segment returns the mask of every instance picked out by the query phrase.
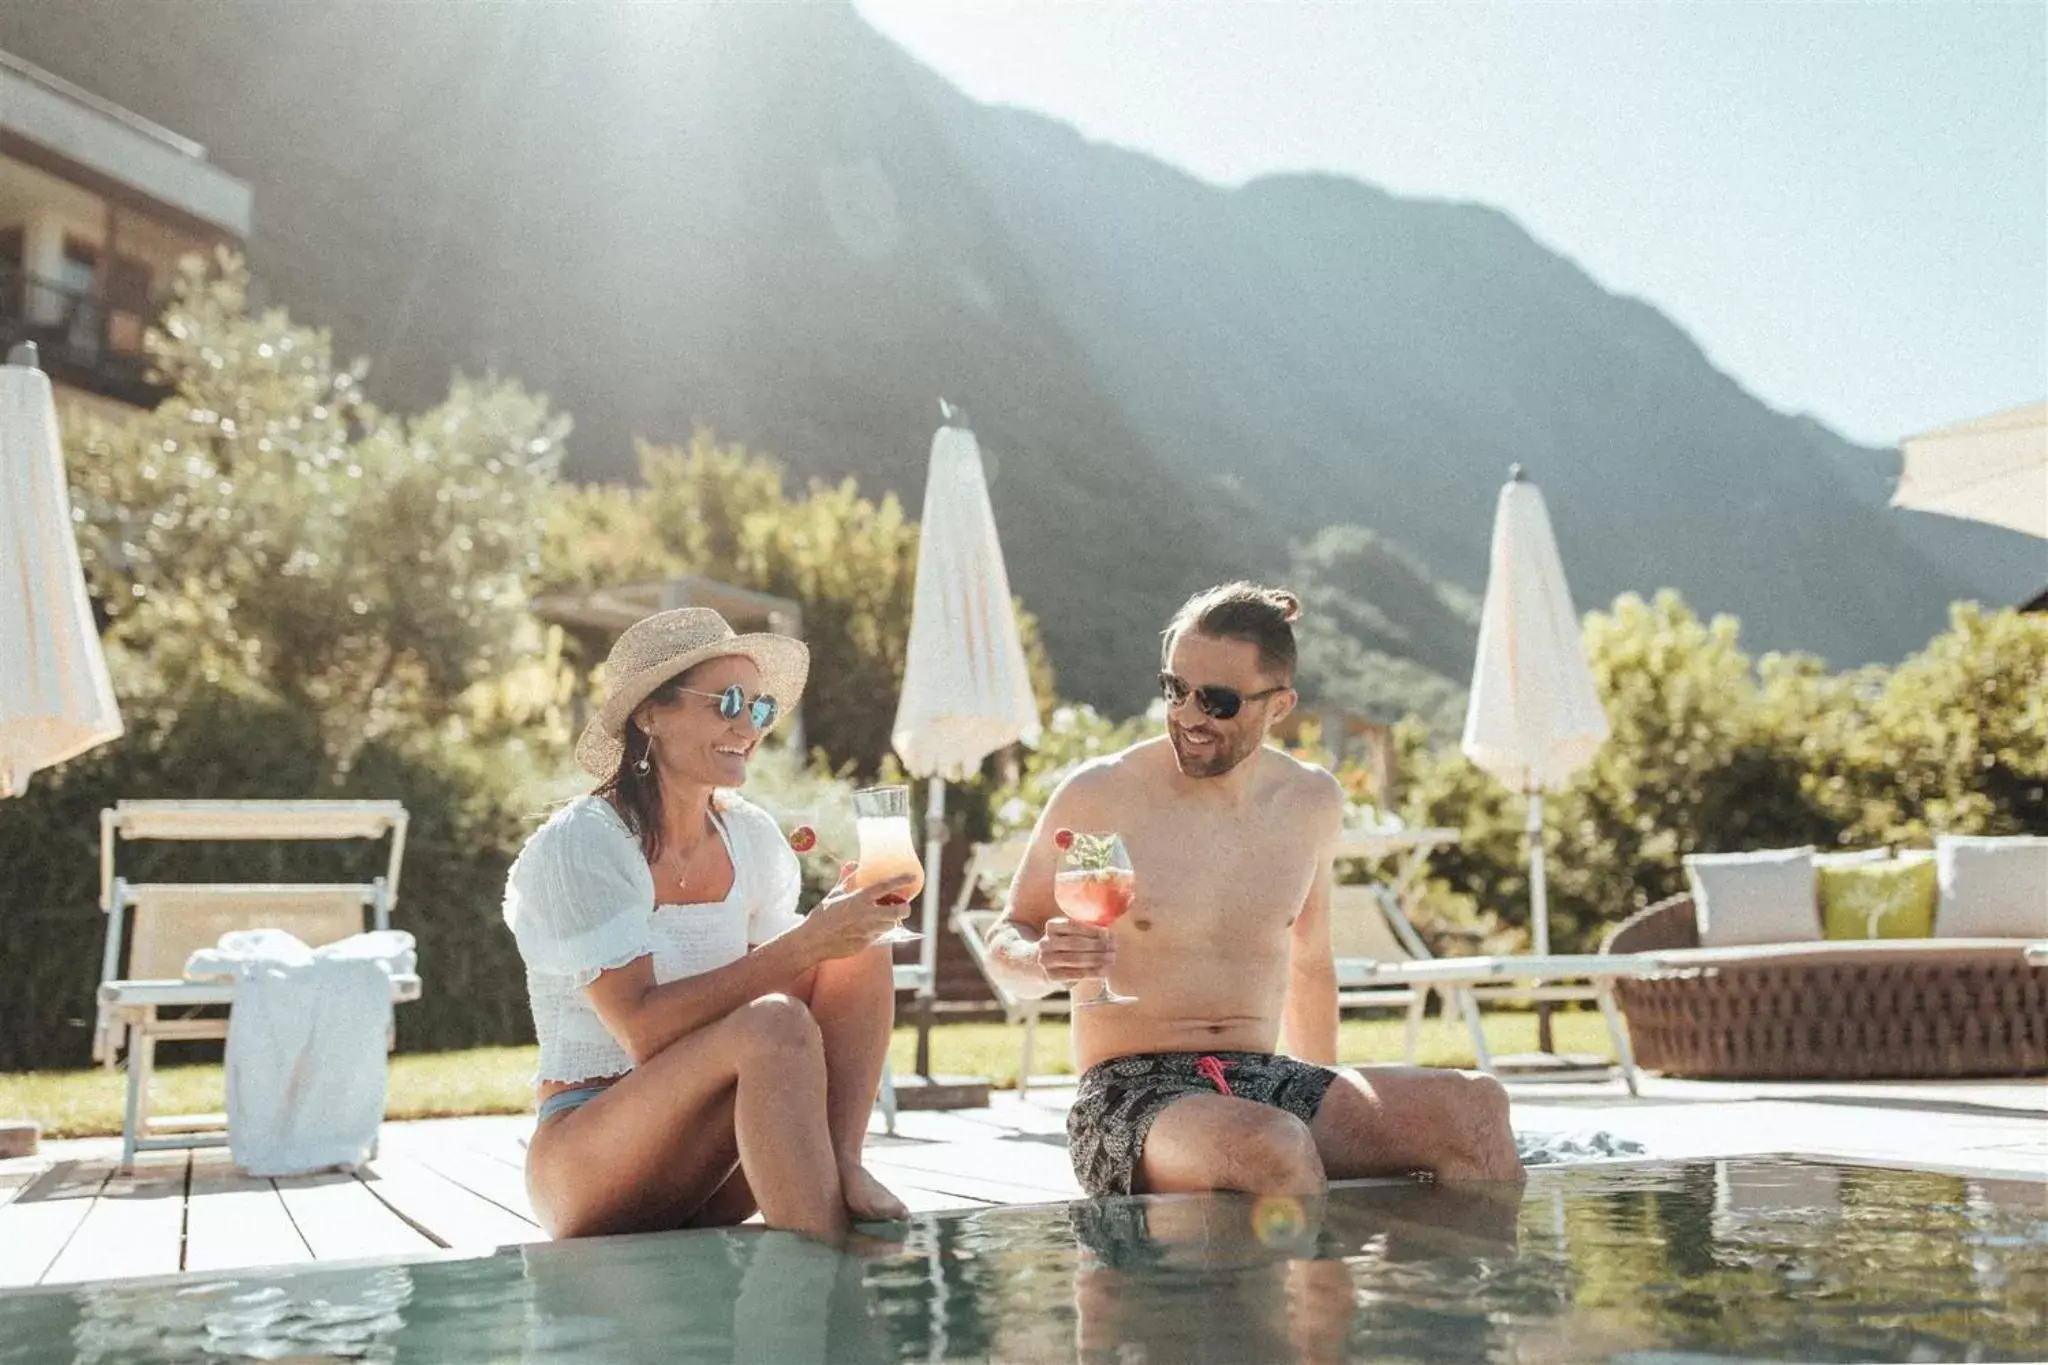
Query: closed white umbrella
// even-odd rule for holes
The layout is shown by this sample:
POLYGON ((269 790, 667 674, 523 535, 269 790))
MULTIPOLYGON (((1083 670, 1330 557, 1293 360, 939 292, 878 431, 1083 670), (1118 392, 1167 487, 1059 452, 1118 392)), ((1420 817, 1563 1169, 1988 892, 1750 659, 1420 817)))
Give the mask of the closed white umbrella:
MULTIPOLYGON (((51 385, 37 366, 34 344, 16 346, 0 369, 0 799, 21 795, 31 775, 121 735, 122 727, 78 558, 51 385)), ((36 1150, 41 1128, 31 1120, 0 1118, 0 1157, 27 1156, 36 1150)))
POLYGON ((1037 738, 1039 719, 976 438, 956 413, 942 404, 948 419, 933 438, 921 524, 920 547, 905 678, 892 733, 893 746, 909 773, 930 778, 927 817, 926 882, 923 895, 920 999, 934 994, 940 858, 944 832, 944 782, 969 777, 989 754, 1013 742, 1037 738))
POLYGON ((1536 955, 1550 951, 1545 863, 1541 834, 1542 793, 1561 786, 1593 757, 1610 732, 1583 650, 1580 627, 1542 494, 1516 467, 1499 495, 1475 666, 1462 747, 1472 762, 1527 797, 1531 867, 1531 919, 1536 955))
POLYGON ((1903 468, 1891 505, 2006 527, 2048 539, 2048 402, 2027 405, 1917 435, 1902 442, 1903 468))
POLYGON ((0 797, 19 795, 32 774, 121 735, 122 727, 78 557, 50 380, 36 367, 33 347, 19 347, 0 368, 0 797))

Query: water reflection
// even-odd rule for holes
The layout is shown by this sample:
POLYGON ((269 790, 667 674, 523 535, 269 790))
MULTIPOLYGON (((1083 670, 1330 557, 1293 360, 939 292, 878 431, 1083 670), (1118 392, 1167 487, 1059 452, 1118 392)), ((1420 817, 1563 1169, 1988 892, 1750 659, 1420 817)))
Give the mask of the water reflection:
POLYGON ((1253 1199, 1237 1196, 1113 1202, 1073 1206, 1069 1216, 1082 1251, 1076 1273, 1077 1357, 1084 1361, 1343 1361, 1362 1308, 1354 1269, 1455 1257, 1514 1258, 1520 1190, 1454 1191, 1402 1183, 1345 1192, 1336 1199, 1253 1199))
MULTIPOLYGON (((1607 1183, 1597 1198, 1569 1198, 1556 1261, 1570 1276, 1561 1322, 1573 1330, 1595 1327, 1609 1340, 1630 1346, 1809 1360, 2037 1360, 2048 1337, 2048 1227, 2038 1215, 2041 1187, 2031 1186, 2031 1203, 2008 1186, 1944 1175, 1787 1161, 1746 1161, 1653 1168, 1607 1183)), ((1582 1188, 1589 1171, 1565 1177, 1582 1188)))
POLYGON ((404 1266, 311 1270, 263 1282, 197 1277, 168 1286, 119 1284, 83 1287, 69 1294, 44 1296, 49 1304, 21 1303, 29 1312, 17 1317, 12 1304, 0 1304, 1 1360, 71 1361, 76 1365, 120 1365, 171 1360, 225 1360, 332 1359, 386 1361, 396 1358, 395 1337, 404 1324, 403 1312, 414 1293, 413 1270, 404 1266), (61 1337, 50 1308, 64 1307, 61 1337))
MULTIPOLYGON (((899 1359, 937 1361, 960 1349, 999 1360, 1232 1361, 1318 1361, 1354 1358, 1360 1334, 1406 1333, 1408 1309, 1362 1288, 1361 1277, 1412 1269, 1421 1280, 1456 1272, 1496 1276, 1517 1257, 1519 1191, 1449 1191, 1409 1183, 1390 1183, 1312 1200, 1257 1200, 1233 1195, 1104 1201, 1071 1205, 1055 1220, 1038 1211, 992 1210, 957 1221, 959 1241, 942 1252, 953 1294, 924 1319, 905 1311, 888 1317, 899 1359)), ((1486 1318, 1464 1309, 1426 1325, 1439 1341, 1490 1341, 1486 1318)))
POLYGON ((1264 1201, 1228 1196, 996 1209, 916 1219, 905 1242, 856 1257, 760 1228, 530 1247, 486 1257, 97 1286, 43 1293, 0 1293, 0 1365, 269 1359, 482 1362, 736 1361, 826 1365, 973 1360, 1180 1362, 1668 1359, 1675 1355, 1816 1360, 2037 1359, 2048 1336, 2048 1207, 2043 1186, 1779 1160, 1537 1172, 1526 1195, 1400 1183, 1342 1190, 1324 1200, 1264 1201))
POLYGON ((2041 1189, 1914 1173, 1760 1161, 1540 1172, 1519 1204, 1473 1192, 1406 1184, 1353 1189, 1281 1212, 1233 1197, 1076 1205, 1056 1224, 1037 1211, 993 1210, 954 1222, 958 1243, 939 1250, 949 1291, 943 1302, 922 1298, 886 1318, 895 1359, 940 1361, 961 1353, 1006 1360, 1593 1360, 1659 1351, 1809 1360, 2036 1359, 2048 1334, 2048 1224, 2040 1220, 2041 1189))
MULTIPOLYGON (((866 1365, 887 1360, 865 1278, 874 1258, 846 1254, 793 1234, 750 1228, 688 1236, 658 1235, 616 1239, 603 1246, 603 1265, 591 1266, 589 1245, 542 1244, 525 1248, 520 1255, 529 1297, 522 1357, 527 1362, 677 1360, 686 1361, 785 1362, 789 1365, 866 1365)), ((878 1248, 875 1255, 901 1257, 910 1253, 878 1248)))
POLYGON ((1325 1205, 1323 1200, 1288 1201, 1280 1218, 1282 1233, 1261 1235, 1261 1213, 1272 1223, 1275 1206, 1259 1209, 1251 1200, 1229 1197, 1214 1199, 1175 1198, 1148 1205, 1135 1201, 1075 1206, 1070 1212, 1082 1251, 1074 1280, 1077 1358, 1083 1361, 1341 1360, 1355 1304, 1351 1273, 1342 1260, 1314 1260, 1325 1205))

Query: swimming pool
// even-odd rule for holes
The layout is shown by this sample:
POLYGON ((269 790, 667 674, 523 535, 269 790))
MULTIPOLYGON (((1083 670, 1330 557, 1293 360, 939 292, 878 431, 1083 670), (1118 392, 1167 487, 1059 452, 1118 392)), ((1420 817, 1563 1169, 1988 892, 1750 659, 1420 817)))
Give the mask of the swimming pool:
POLYGON ((1995 1360, 2048 1355, 2048 1185, 1776 1159, 1537 1169, 1519 1199, 1391 1182, 1343 1188, 1322 1202, 1191 1196, 919 1216, 903 1241, 857 1257, 756 1228, 534 1246, 487 1256, 157 1280, 0 1294, 0 1362, 141 1362, 285 1358, 471 1362, 739 1361, 777 1363, 965 1360, 1166 1362, 1359 1361, 1995 1360))

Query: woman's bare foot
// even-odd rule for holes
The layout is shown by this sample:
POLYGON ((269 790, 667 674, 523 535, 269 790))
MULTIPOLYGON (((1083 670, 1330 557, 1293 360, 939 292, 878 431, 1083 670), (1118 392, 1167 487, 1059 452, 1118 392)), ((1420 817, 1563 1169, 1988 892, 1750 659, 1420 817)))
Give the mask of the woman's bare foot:
POLYGON ((907 1206, 862 1166, 856 1164, 842 1170, 841 1179, 844 1201, 853 1222, 895 1221, 908 1217, 907 1206))

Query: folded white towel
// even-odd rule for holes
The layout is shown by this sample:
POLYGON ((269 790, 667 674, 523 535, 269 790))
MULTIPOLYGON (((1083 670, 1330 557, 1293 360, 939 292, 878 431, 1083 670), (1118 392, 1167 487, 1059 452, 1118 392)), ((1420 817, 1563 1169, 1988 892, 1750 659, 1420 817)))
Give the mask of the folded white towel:
POLYGON ((362 1164, 373 1153, 386 1096, 386 1045, 392 1018, 390 978, 415 970, 414 937, 396 930, 362 934, 314 950, 283 930, 265 929, 225 933, 215 948, 194 952, 185 967, 188 977, 232 977, 236 983, 225 1054, 229 1147, 236 1165, 253 1176, 280 1176, 362 1164))

